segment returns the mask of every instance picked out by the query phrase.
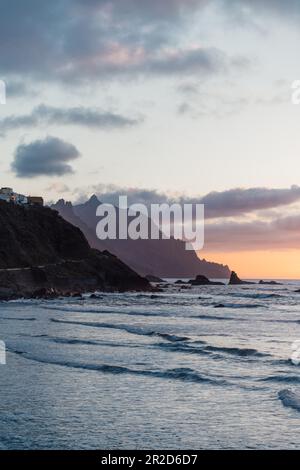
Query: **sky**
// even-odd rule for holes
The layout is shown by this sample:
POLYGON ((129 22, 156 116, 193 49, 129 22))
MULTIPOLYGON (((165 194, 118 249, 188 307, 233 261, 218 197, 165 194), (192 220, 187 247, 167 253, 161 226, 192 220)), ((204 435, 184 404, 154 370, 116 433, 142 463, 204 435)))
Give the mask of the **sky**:
POLYGON ((48 202, 63 198, 74 202, 83 201, 95 192, 101 200, 114 201, 118 194, 128 194, 134 202, 194 201, 204 203, 206 211, 206 238, 204 250, 198 256, 225 263, 246 277, 300 278, 300 188, 298 184, 300 165, 300 107, 291 103, 291 83, 300 78, 299 51, 300 0, 163 0, 58 0, 51 2, 36 0, 1 0, 0 31, 0 79, 5 80, 7 88, 7 103, 0 106, 0 186, 10 186, 23 194, 42 195, 48 202))

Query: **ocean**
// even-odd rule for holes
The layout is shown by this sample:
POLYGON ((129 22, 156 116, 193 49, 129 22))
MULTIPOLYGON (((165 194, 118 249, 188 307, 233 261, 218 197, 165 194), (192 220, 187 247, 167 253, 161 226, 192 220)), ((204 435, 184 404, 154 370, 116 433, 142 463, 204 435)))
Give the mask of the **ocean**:
POLYGON ((300 340, 300 293, 294 292, 300 285, 295 281, 284 281, 283 285, 206 286, 183 290, 173 285, 160 294, 99 294, 99 298, 68 299, 47 301, 29 300, 0 303, 0 339, 6 343, 7 363, 0 366, 0 449, 294 449, 300 447, 300 367, 291 360, 294 341, 300 340))

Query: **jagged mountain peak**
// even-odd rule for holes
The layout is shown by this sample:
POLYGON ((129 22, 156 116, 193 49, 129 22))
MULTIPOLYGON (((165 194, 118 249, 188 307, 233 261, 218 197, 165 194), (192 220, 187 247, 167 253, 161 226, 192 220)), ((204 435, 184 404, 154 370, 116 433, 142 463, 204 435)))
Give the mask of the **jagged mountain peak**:
POLYGON ((100 203, 99 199, 98 198, 94 193, 88 200, 85 204, 88 205, 97 205, 97 207, 100 203))

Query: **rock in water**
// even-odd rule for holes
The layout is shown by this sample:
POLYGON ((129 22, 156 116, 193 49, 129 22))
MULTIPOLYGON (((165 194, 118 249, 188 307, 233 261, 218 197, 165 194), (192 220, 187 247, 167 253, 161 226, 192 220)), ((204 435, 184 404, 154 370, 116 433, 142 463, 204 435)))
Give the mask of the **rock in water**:
POLYGON ((229 282, 229 285, 236 285, 251 284, 255 284, 255 283, 248 281, 244 281, 239 278, 235 271, 232 271, 229 282))
POLYGON ((224 285, 224 283, 220 282, 210 281, 206 276, 202 275, 197 275, 195 279, 194 280, 190 280, 189 283, 190 284, 197 286, 202 285, 224 285))
POLYGON ((276 281, 272 280, 273 281, 268 281, 260 280, 259 283, 261 285, 282 285, 282 284, 276 281))

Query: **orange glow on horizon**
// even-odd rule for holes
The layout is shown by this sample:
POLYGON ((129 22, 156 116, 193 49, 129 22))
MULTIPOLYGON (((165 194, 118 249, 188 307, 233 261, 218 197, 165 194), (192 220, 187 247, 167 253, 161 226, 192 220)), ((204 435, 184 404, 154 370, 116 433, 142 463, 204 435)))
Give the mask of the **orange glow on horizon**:
POLYGON ((230 252, 206 252, 204 251, 198 252, 198 256, 202 259, 204 258, 208 261, 212 261, 228 265, 230 269, 236 271, 240 277, 258 279, 300 279, 300 250, 287 250, 278 252, 266 251, 252 251, 230 252))

